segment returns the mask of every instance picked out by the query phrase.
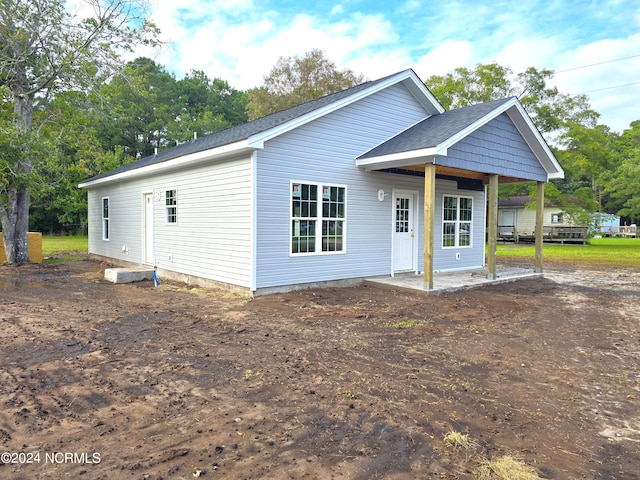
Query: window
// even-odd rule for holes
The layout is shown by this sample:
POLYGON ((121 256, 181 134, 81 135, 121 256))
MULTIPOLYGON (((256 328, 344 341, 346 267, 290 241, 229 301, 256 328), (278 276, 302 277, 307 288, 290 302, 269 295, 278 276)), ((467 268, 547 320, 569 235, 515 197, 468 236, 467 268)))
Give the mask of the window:
POLYGON ((291 253, 295 254, 306 253, 343 252, 345 247, 344 242, 344 235, 346 211, 346 188, 339 186, 315 184, 292 183, 291 192, 291 253))
POLYGON ((466 197, 444 196, 443 203, 443 223, 442 244, 443 248, 454 247, 466 247, 471 246, 471 237, 473 201, 472 198, 466 197))
POLYGON ((165 195, 165 206, 166 212, 165 219, 166 223, 174 224, 177 223, 177 189, 172 189, 170 190, 166 190, 165 195))
POLYGON ((551 222, 554 223, 562 223, 563 221, 562 217, 562 213, 555 213, 557 214, 552 214, 551 218, 551 222))
POLYGON ((102 240, 109 240, 109 198, 105 196, 102 200, 102 240))

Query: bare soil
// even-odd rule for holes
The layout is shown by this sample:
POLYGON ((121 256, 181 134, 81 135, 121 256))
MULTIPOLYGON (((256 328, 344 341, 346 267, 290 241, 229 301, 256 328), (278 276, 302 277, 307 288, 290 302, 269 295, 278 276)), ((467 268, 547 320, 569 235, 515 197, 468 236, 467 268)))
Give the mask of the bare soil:
POLYGON ((216 479, 471 479, 479 461, 509 455, 535 468, 541 479, 640 480, 640 269, 587 269, 547 264, 547 277, 434 296, 387 290, 369 286, 309 290, 254 299, 167 282, 155 289, 151 281, 117 286, 103 281, 96 262, 77 262, 0 268, 0 453, 0 479, 216 479), (467 434, 478 445, 469 450, 447 446, 442 438, 451 431, 467 434))

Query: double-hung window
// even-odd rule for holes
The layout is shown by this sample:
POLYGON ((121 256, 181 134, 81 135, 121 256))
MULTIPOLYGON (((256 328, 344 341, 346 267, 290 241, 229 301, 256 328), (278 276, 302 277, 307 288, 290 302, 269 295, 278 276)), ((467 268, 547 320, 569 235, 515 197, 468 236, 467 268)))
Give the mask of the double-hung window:
POLYGON ((102 219, 102 240, 109 240, 109 197, 103 197, 102 200, 102 211, 101 215, 102 219))
POLYGON ((165 190, 165 219, 166 223, 171 224, 177 223, 177 189, 165 190))
POLYGON ((443 215, 442 244, 443 248, 463 247, 467 247, 471 246, 472 217, 473 207, 473 199, 469 197, 448 196, 446 194, 443 199, 443 215))
POLYGON ((346 192, 346 187, 342 186, 310 183, 291 183, 291 254, 298 254, 345 252, 346 192))

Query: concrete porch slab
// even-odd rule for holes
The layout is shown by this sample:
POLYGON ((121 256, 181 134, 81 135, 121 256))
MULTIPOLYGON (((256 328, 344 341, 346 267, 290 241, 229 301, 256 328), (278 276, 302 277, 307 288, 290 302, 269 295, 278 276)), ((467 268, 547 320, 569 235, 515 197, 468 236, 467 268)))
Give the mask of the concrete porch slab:
POLYGON ((434 273, 434 289, 425 288, 423 275, 409 274, 402 274, 394 276, 384 276, 368 278, 363 281, 367 284, 394 289, 400 289, 412 291, 420 291, 430 294, 436 294, 480 287, 531 278, 543 278, 543 273, 534 273, 533 268, 511 267, 498 267, 496 274, 496 279, 488 279, 486 268, 452 272, 434 273))
POLYGON ((137 269, 133 268, 106 268, 104 274, 104 279, 117 284, 124 283, 130 283, 140 281, 153 279, 153 269, 145 269, 141 268, 137 269))

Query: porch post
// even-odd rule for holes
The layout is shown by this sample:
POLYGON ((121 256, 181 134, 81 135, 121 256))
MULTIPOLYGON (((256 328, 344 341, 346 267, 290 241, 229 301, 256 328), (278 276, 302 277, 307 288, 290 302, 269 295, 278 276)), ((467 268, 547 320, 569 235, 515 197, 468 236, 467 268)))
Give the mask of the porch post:
POLYGON ((544 182, 537 182, 536 211, 535 247, 535 273, 543 273, 543 246, 544 200, 544 189, 545 185, 544 182))
POLYGON ((489 205, 488 206, 488 234, 487 257, 487 269, 488 267, 487 278, 494 281, 497 277, 496 268, 497 230, 498 226, 498 174, 492 174, 489 179, 488 198, 489 205))
POLYGON ((435 208, 435 176, 436 168, 435 164, 425 164, 424 204, 424 288, 431 291, 434 287, 433 274, 434 242, 435 208))

